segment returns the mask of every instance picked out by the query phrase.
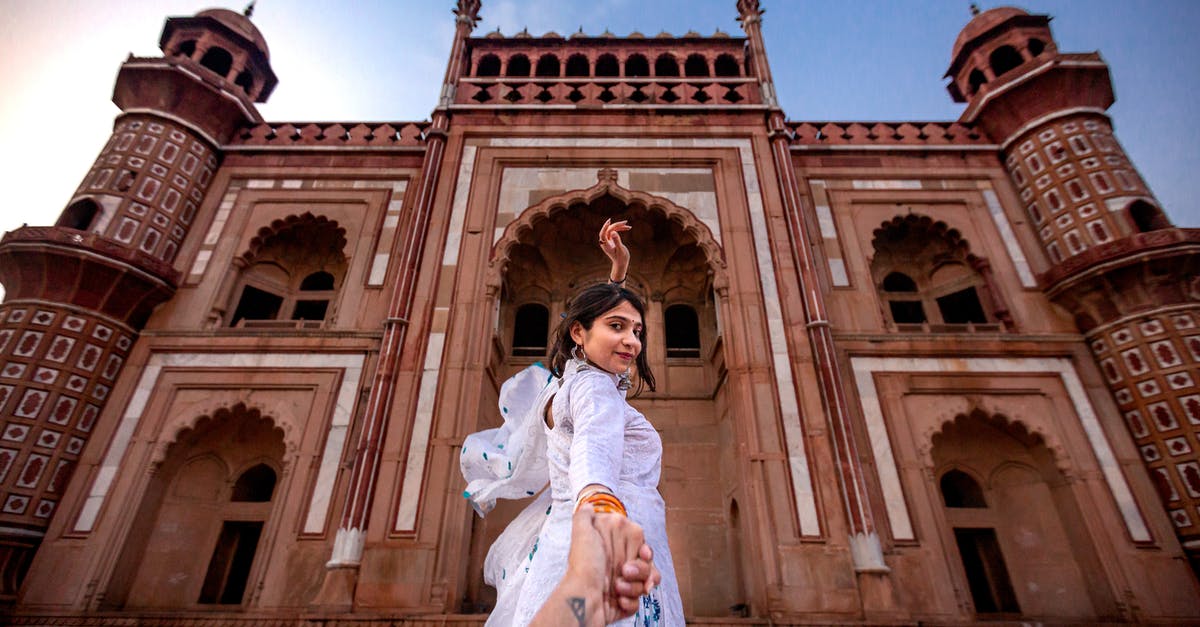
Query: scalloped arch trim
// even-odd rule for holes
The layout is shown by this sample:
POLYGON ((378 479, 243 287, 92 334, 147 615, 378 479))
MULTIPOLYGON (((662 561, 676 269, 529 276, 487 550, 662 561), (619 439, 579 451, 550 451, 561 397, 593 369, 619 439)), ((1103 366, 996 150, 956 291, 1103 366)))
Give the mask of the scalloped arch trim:
POLYGON ((505 272, 514 246, 532 234, 535 225, 576 204, 590 204, 602 196, 609 195, 628 205, 640 205, 663 216, 669 221, 674 222, 696 241, 696 245, 702 250, 716 283, 722 284, 726 265, 723 248, 717 242, 708 226, 696 218, 691 211, 664 198, 622 187, 617 181, 617 170, 605 168, 598 171, 596 185, 583 189, 572 190, 545 199, 527 208, 514 220, 508 224, 492 248, 489 263, 489 283, 497 284, 505 272))

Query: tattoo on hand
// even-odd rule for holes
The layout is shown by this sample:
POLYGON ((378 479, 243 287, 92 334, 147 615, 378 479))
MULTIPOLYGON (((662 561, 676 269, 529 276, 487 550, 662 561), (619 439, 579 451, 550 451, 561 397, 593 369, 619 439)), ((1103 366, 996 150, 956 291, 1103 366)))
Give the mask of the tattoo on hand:
POLYGON ((567 601, 573 615, 577 621, 577 625, 580 627, 585 627, 586 613, 585 609, 586 603, 585 599, 581 597, 570 597, 567 601))

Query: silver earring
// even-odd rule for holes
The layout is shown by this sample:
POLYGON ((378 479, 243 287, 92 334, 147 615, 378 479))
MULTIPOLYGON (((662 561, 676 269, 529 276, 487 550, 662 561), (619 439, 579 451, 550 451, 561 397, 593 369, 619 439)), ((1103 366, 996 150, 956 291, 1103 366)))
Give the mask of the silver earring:
POLYGON ((586 356, 581 345, 577 344, 571 349, 571 355, 573 359, 580 361, 586 361, 586 356))
POLYGON ((621 391, 627 391, 631 386, 631 376, 629 369, 618 375, 617 389, 621 391))

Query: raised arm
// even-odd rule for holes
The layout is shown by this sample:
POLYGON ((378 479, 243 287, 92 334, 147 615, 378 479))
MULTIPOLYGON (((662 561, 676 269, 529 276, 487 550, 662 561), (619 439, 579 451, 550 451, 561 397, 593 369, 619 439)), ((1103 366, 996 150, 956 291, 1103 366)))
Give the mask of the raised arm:
POLYGON ((627 275, 630 259, 630 252, 621 239, 620 233, 631 230, 631 226, 624 220, 616 222, 607 219, 599 233, 600 248, 612 262, 612 267, 610 271, 610 282, 618 284, 624 283, 627 275))

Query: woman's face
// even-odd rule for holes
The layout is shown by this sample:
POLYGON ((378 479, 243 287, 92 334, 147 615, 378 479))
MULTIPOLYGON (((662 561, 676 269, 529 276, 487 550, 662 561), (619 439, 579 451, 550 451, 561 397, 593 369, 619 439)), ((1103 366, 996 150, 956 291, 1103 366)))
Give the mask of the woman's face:
POLYGON ((600 315, 594 320, 590 329, 585 329, 581 323, 577 322, 572 325, 571 336, 575 343, 582 346, 588 360, 597 366, 613 374, 623 373, 633 366, 636 358, 643 348, 639 338, 642 332, 643 320, 641 315, 634 306, 627 301, 623 301, 616 306, 600 315))

